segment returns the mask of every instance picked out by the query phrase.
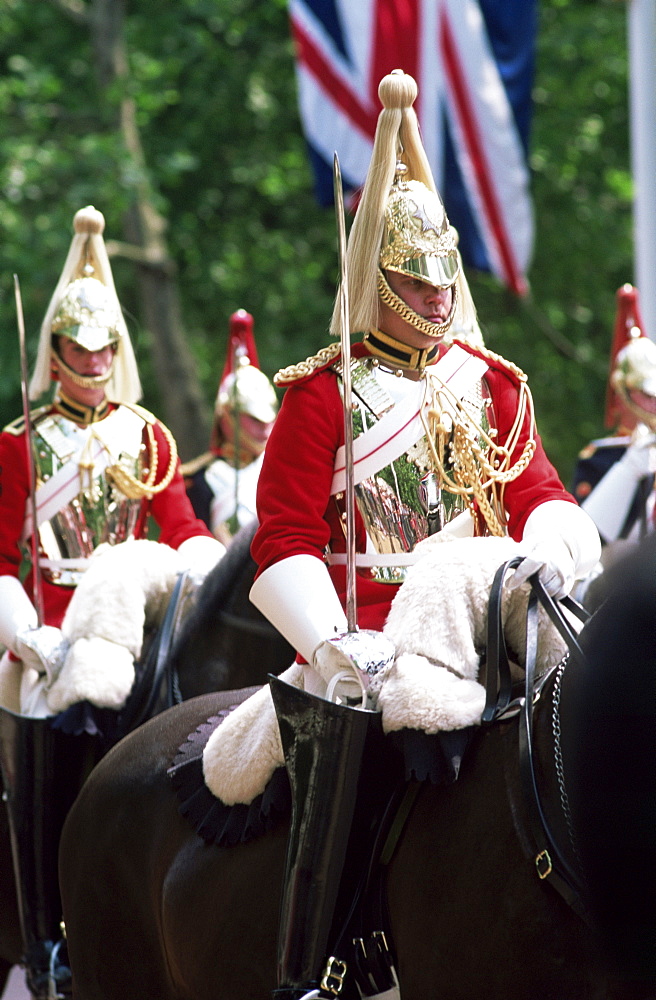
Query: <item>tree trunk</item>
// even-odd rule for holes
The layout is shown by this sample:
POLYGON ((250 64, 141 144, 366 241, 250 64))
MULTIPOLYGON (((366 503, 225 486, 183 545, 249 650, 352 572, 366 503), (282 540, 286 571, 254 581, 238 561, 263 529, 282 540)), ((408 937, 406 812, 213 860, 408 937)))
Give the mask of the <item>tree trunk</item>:
MULTIPOLYGON (((116 124, 136 178, 133 203, 124 223, 127 244, 107 240, 108 253, 135 261, 142 322, 150 333, 153 368, 160 388, 162 412, 158 414, 174 434, 183 461, 207 449, 210 427, 209 408, 203 395, 194 357, 184 331, 175 263, 170 256, 165 237, 166 221, 156 210, 137 123, 134 101, 127 95, 129 71, 124 32, 125 0, 53 0, 56 6, 77 22, 85 22, 89 27, 101 92, 105 93, 118 82, 124 95, 117 109, 116 124)), ((112 107, 110 99, 105 106, 112 107)))

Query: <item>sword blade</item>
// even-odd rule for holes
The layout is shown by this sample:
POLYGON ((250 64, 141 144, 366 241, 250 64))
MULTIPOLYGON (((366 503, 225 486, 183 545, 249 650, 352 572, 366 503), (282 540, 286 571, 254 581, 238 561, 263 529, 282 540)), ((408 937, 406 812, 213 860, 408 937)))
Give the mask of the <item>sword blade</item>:
POLYGON ((333 179, 338 241, 339 281, 338 299, 339 303, 339 321, 342 367, 345 446, 346 570, 346 613, 348 632, 357 632, 357 606, 355 560, 355 507, 353 453, 353 421, 351 375, 351 360, 346 250, 346 239, 343 190, 340 165, 337 153, 335 153, 333 179))
POLYGON ((36 501, 36 475, 32 436, 33 438, 28 391, 28 371, 25 330, 22 301, 18 276, 14 273, 14 284, 19 340, 19 348, 21 375, 21 392, 26 441, 29 494, 28 501, 32 522, 32 530, 30 542, 33 578, 33 598, 39 627, 44 623, 44 608, 42 584, 39 568, 39 544, 36 501))

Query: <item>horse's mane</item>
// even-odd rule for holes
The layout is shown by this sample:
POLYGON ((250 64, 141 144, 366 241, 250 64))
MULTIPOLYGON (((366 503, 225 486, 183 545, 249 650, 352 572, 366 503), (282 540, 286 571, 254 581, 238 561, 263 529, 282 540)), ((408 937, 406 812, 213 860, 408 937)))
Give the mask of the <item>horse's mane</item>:
POLYGON ((228 546, 225 555, 210 572, 201 585, 193 610, 185 619, 176 638, 171 655, 174 662, 182 649, 189 643, 190 639, 209 627, 209 623, 215 619, 218 608, 224 607, 233 594, 246 569, 251 565, 254 572, 255 566, 250 557, 250 546, 258 525, 256 518, 238 531, 228 546))

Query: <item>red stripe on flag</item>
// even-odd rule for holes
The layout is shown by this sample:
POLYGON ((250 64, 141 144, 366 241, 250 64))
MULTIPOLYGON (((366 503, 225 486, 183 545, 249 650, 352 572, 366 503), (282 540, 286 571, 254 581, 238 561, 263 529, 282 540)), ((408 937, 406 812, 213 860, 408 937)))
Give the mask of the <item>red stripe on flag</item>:
POLYGON ((292 18, 291 25, 299 63, 306 66, 331 96, 334 102, 356 126, 368 137, 373 140, 377 121, 377 109, 366 108, 358 101, 353 93, 333 71, 332 67, 310 37, 306 34, 298 23, 292 18))
POLYGON ((419 44, 419 0, 377 0, 370 82, 372 101, 378 104, 378 85, 385 75, 398 68, 418 79, 419 64, 418 60, 419 44))
POLYGON ((463 132, 477 180, 480 193, 498 251, 504 273, 506 283, 519 295, 525 294, 527 290, 525 280, 519 272, 512 248, 509 243, 499 206, 490 175, 483 146, 457 55, 455 43, 451 32, 447 13, 442 9, 440 17, 440 42, 444 60, 445 70, 449 77, 463 132))

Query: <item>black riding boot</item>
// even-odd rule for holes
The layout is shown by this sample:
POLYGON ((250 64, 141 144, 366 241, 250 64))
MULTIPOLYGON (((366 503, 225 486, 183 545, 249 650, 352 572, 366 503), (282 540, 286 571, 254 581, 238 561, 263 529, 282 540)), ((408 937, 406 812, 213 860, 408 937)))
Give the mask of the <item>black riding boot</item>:
POLYGON ((61 925, 62 916, 58 880, 58 846, 64 819, 80 786, 83 766, 82 756, 90 746, 87 740, 62 734, 52 729, 48 720, 21 716, 0 708, 0 763, 8 814, 20 922, 23 939, 27 986, 33 997, 43 1000, 71 996, 71 977, 61 925))
POLYGON ((273 677, 270 681, 292 792, 292 815, 287 854, 278 943, 278 989, 273 992, 274 1000, 297 1000, 318 989, 317 997, 335 996, 345 969, 342 957, 332 952, 347 922, 357 888, 369 866, 371 850, 379 824, 383 804, 390 796, 381 794, 385 786, 381 748, 383 738, 379 714, 334 704, 301 691, 273 677), (363 767, 364 756, 378 759, 378 775, 363 767), (327 960, 332 954, 336 959, 327 970, 327 960))

